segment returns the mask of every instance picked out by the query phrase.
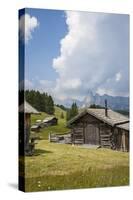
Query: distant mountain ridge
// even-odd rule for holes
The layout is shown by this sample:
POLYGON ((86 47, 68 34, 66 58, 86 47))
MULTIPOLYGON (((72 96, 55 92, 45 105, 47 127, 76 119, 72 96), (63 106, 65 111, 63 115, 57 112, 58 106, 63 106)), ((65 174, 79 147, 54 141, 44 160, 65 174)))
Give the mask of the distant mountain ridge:
POLYGON ((89 107, 90 105, 94 104, 102 106, 105 106, 105 99, 106 99, 108 104, 108 108, 110 108, 114 110, 129 110, 129 97, 114 96, 106 95, 108 94, 100 95, 98 93, 94 94, 93 93, 92 91, 88 91, 88 93, 83 100, 84 101, 80 101, 76 99, 67 99, 60 101, 58 101, 58 103, 64 105, 64 106, 69 108, 70 106, 71 108, 72 103, 75 102, 76 102, 79 108, 89 107))
POLYGON ((94 95, 93 94, 91 91, 89 91, 87 96, 84 98, 82 107, 90 106, 92 104, 100 105, 101 106, 105 106, 105 98, 107 101, 109 109, 110 108, 114 110, 129 110, 129 97, 114 96, 106 95, 108 94, 100 95, 97 93, 94 95))

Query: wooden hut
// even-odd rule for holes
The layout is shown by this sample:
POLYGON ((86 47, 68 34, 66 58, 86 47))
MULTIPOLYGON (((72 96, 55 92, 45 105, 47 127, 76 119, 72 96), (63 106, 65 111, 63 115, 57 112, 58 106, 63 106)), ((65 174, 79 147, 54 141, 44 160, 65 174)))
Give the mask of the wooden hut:
POLYGON ((57 125, 58 124, 58 120, 55 116, 51 116, 49 117, 48 117, 43 120, 43 124, 47 126, 57 125))
POLYGON ((30 137, 31 121, 31 114, 40 114, 36 109, 32 107, 29 103, 25 101, 24 103, 20 105, 19 110, 19 123, 20 127, 19 125, 20 131, 19 129, 20 135, 19 133, 19 138, 24 146, 24 152, 28 152, 30 149, 30 142, 29 144, 30 137))
POLYGON ((41 128, 41 125, 39 124, 35 124, 31 126, 31 131, 38 132, 40 132, 41 128))
POLYGON ((110 109, 100 109, 88 108, 83 111, 75 117, 68 122, 68 126, 72 128, 71 134, 72 142, 76 144, 88 144, 97 145, 103 147, 114 149, 116 150, 129 151, 129 118, 110 109))

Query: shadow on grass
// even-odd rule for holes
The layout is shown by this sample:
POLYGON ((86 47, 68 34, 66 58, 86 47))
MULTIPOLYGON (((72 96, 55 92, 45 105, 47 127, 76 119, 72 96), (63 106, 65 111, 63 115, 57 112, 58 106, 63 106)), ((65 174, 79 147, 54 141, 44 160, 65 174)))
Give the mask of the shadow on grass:
POLYGON ((52 151, 49 151, 41 149, 35 149, 34 156, 37 156, 42 154, 53 153, 52 151))

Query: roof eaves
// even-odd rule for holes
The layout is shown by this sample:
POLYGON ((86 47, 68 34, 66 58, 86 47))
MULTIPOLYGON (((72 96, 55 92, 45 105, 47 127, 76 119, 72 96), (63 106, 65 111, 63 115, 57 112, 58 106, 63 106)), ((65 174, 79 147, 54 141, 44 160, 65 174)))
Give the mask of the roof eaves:
POLYGON ((86 109, 80 113, 73 118, 67 122, 67 126, 71 125, 71 124, 81 117, 88 112, 87 111, 86 109))
POLYGON ((129 120, 121 122, 118 123, 115 123, 115 126, 119 125, 123 125, 124 124, 129 123, 129 120))

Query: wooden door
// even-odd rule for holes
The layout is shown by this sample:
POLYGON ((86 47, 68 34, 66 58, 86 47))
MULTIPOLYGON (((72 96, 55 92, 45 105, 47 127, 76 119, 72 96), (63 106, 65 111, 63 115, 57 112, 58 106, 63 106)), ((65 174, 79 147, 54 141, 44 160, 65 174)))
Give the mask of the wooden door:
POLYGON ((86 144, 99 145, 99 130, 97 126, 96 125, 88 124, 85 129, 85 142, 86 144))

